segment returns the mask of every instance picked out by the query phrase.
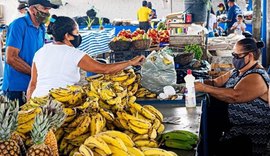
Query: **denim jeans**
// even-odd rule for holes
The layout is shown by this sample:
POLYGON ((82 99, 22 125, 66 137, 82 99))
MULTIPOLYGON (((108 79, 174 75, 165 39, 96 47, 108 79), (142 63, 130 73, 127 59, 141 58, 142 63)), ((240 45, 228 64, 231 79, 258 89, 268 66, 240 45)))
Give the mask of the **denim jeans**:
POLYGON ((15 100, 15 99, 19 100, 19 106, 23 106, 21 105, 25 104, 26 100, 25 96, 25 92, 21 91, 3 91, 4 95, 10 100, 15 100))

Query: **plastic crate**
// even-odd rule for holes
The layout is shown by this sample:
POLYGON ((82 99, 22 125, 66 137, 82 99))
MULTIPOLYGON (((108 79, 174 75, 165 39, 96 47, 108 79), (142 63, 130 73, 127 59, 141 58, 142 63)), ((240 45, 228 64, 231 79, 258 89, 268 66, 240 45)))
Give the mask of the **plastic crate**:
POLYGON ((116 62, 118 62, 130 60, 135 57, 137 56, 144 55, 146 58, 150 53, 150 51, 113 51, 110 55, 110 61, 111 63, 116 62))

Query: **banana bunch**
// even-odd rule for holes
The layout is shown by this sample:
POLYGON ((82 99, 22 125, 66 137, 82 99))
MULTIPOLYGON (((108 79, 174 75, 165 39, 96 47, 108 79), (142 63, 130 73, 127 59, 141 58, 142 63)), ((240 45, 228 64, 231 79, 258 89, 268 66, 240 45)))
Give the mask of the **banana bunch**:
POLYGON ((56 89, 52 89, 49 91, 51 96, 56 100, 63 103, 70 105, 75 105, 83 100, 82 99, 84 92, 81 86, 70 85, 72 86, 68 86, 65 88, 61 88, 61 87, 56 89))
POLYGON ((34 108, 38 108, 37 107, 45 105, 49 99, 49 96, 44 96, 42 97, 36 97, 32 98, 26 103, 22 106, 20 107, 22 111, 23 110, 26 111, 34 108))
MULTIPOLYGON (((128 135, 122 132, 118 131, 106 131, 93 136, 88 137, 83 144, 79 147, 79 151, 75 151, 74 155, 81 156, 79 155, 90 156, 106 155, 125 156, 134 156, 157 155, 174 156, 178 155, 173 152, 164 150, 159 148, 155 148, 145 147, 141 146, 141 148, 136 147, 136 143, 134 143, 128 135)), ((137 144, 145 145, 148 143, 152 144, 153 141, 146 141, 144 142, 140 142, 137 144)))
POLYGON ((191 150, 197 145, 198 137, 197 135, 189 131, 183 130, 175 130, 173 131, 172 131, 162 134, 162 141, 166 147, 181 149, 186 150, 191 150))
POLYGON ((141 87, 142 88, 139 88, 135 95, 136 97, 141 98, 156 98, 157 96, 157 94, 151 92, 145 88, 141 87))
POLYGON ((34 124, 34 119, 37 114, 41 112, 41 108, 39 106, 38 108, 34 108, 27 111, 19 111, 18 114, 18 125, 17 132, 24 134, 25 134, 31 131, 32 130, 33 122, 34 124))

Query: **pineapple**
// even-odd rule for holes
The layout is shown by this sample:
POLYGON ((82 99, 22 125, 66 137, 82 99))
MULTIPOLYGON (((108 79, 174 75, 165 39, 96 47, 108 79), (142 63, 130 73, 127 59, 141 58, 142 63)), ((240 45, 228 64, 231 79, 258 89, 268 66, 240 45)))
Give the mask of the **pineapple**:
POLYGON ((27 152, 27 156, 53 156, 52 150, 51 150, 49 146, 45 145, 44 140, 45 142, 45 138, 51 126, 50 118, 49 113, 47 109, 42 108, 42 112, 36 115, 34 125, 33 123, 33 128, 31 132, 31 137, 34 144, 29 148, 27 152))
POLYGON ((52 125, 52 129, 51 127, 47 135, 45 140, 45 144, 50 147, 52 151, 54 156, 59 156, 58 150, 57 141, 56 137, 54 133, 54 130, 59 128, 64 122, 66 116, 61 105, 61 104, 54 100, 49 100, 45 107, 47 108, 51 117, 50 118, 52 125))
POLYGON ((18 101, 8 101, 4 98, 1 95, 0 100, 1 98, 0 109, 0 155, 7 156, 19 156, 21 152, 20 149, 20 148, 17 142, 11 138, 11 136, 16 129, 17 127, 17 120, 18 112, 19 108, 18 101))

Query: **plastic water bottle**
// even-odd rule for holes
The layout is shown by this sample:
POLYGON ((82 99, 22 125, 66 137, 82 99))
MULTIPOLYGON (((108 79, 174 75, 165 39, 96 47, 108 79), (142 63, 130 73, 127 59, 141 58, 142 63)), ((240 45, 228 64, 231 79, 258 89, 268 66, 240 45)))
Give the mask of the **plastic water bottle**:
POLYGON ((189 68, 187 71, 187 75, 184 78, 184 79, 186 83, 186 87, 187 91, 185 95, 185 106, 188 108, 192 107, 196 107, 196 101, 195 88, 194 86, 195 78, 192 74, 192 72, 189 68))

